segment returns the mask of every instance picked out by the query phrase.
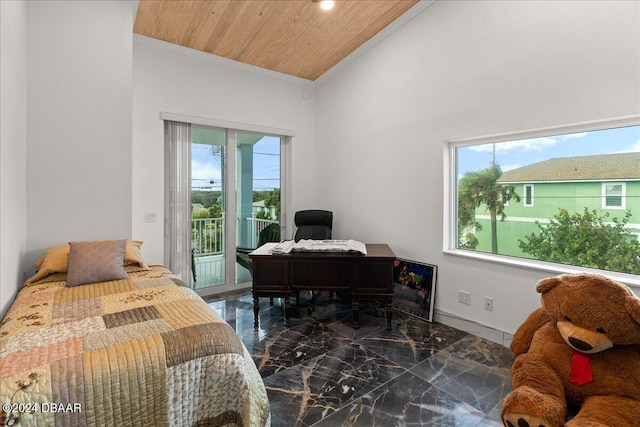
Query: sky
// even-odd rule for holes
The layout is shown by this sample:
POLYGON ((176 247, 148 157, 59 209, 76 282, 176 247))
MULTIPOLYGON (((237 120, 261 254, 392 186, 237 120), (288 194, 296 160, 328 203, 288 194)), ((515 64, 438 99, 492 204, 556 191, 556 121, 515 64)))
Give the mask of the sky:
MULTIPOLYGON (((514 169, 553 158, 629 152, 640 152, 640 125, 602 130, 499 143, 495 144, 496 161, 504 171, 514 169)), ((266 190, 280 187, 279 181, 280 143, 279 137, 264 136, 254 147, 254 190, 266 190)), ((220 154, 212 155, 211 145, 192 144, 192 189, 221 190, 220 154)), ((458 177, 462 176, 465 172, 483 169, 490 166, 493 158, 493 144, 477 145, 458 149, 458 177)), ((640 164, 638 174, 640 178, 640 164)))
MULTIPOLYGON (((270 190, 276 188, 280 188, 279 180, 280 170, 280 139, 276 137, 265 136, 254 145, 254 182, 253 189, 258 191, 263 190, 270 190)), ((222 179, 219 153, 212 155, 211 145, 203 144, 192 144, 192 190, 221 190, 221 183, 222 179)))
MULTIPOLYGON (((495 144, 496 163, 505 171, 514 169, 553 158, 632 152, 640 152, 640 125, 619 128, 586 132, 499 143, 495 144)), ((458 177, 469 171, 475 171, 491 166, 493 155, 493 144, 482 145, 459 148, 457 156, 458 164, 458 177)), ((637 171, 640 178, 640 164, 637 171)))

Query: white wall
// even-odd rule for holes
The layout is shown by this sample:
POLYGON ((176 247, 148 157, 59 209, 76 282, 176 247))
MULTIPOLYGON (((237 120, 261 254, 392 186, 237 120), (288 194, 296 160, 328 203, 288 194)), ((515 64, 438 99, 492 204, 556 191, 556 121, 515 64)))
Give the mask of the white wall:
POLYGON ((131 236, 132 128, 132 34, 135 3, 122 1, 28 1, 28 16, 27 175, 28 208, 27 223, 27 269, 31 267, 46 248, 73 240, 86 240, 102 238, 126 238, 131 236))
POLYGON ((511 333, 539 303, 534 286, 539 279, 553 274, 443 255, 443 151, 444 141, 575 123, 640 113, 640 2, 439 1, 337 74, 321 81, 316 90, 318 128, 316 154, 317 163, 332 166, 330 175, 318 171, 318 203, 334 211, 336 237, 388 243, 398 256, 439 265, 436 309, 511 333), (459 288, 472 292, 471 307, 456 302, 459 288), (494 312, 483 311, 483 296, 494 297, 494 312))
POLYGON ((26 238, 26 157, 27 65, 26 46, 27 24, 27 2, 9 2, 1 1, 0 6, 0 318, 3 317, 17 290, 24 280, 24 257, 27 249, 26 238))
POLYGON ((132 226, 134 238, 145 241, 141 251, 148 263, 163 263, 164 157, 164 132, 160 112, 167 112, 211 119, 292 130, 296 133, 292 143, 293 209, 316 205, 316 176, 324 171, 318 167, 314 157, 315 134, 315 116, 312 82, 258 69, 192 50, 141 36, 134 36, 133 181, 133 209, 132 226), (146 212, 156 214, 157 222, 145 222, 146 212), (307 92, 307 100, 302 95, 303 91, 307 92))

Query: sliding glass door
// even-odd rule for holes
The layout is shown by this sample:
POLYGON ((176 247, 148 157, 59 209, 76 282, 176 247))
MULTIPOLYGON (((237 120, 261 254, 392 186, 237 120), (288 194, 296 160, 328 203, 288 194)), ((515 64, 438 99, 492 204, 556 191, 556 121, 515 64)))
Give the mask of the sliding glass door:
POLYGON ((208 295, 251 286, 251 263, 247 254, 263 240, 279 239, 280 233, 281 147, 284 142, 282 137, 210 127, 191 125, 191 234, 193 254, 193 287, 200 295, 208 295))
POLYGON ((226 186, 225 165, 226 159, 227 131, 225 130, 192 126, 191 161, 191 233, 193 256, 193 288, 203 290, 207 288, 224 286, 226 273, 225 226, 226 214, 225 210, 226 186))
MULTIPOLYGON (((236 132, 236 211, 238 220, 237 233, 237 246, 241 248, 254 249, 264 242, 280 240, 280 222, 281 200, 280 196, 281 150, 282 141, 281 137, 250 133, 236 132)), ((236 283, 251 282, 250 262, 240 248, 238 254, 236 268, 236 283)))

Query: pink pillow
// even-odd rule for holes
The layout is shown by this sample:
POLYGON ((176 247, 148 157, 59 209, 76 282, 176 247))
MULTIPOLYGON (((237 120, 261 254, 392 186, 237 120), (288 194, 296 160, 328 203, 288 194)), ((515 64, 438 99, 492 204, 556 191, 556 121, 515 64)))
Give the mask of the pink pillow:
POLYGON ((125 279, 129 277, 124 267, 124 262, 127 240, 105 240, 103 241, 81 242, 69 242, 70 247, 66 285, 70 287, 93 283, 115 280, 125 279))

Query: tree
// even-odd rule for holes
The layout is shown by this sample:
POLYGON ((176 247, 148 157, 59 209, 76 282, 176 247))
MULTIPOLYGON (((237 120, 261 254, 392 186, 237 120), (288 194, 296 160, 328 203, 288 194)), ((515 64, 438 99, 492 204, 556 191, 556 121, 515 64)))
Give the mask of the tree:
POLYGON ((497 217, 503 222, 506 217, 504 210, 506 203, 513 199, 520 202, 520 197, 515 191, 514 186, 497 183, 502 173, 500 166, 495 164, 490 167, 477 171, 468 172, 460 179, 458 199, 458 218, 459 240, 463 240, 469 246, 477 244, 477 238, 468 231, 471 227, 480 228, 475 218, 475 209, 484 204, 490 215, 491 229, 491 243, 492 253, 498 253, 497 230, 497 217))
POLYGON ((544 226, 536 222, 541 234, 533 233, 529 236, 525 236, 526 241, 519 240, 519 245, 522 250, 540 260, 598 269, 636 274, 640 274, 640 243, 635 236, 629 233, 625 227, 632 215, 628 210, 623 219, 614 218, 606 222, 609 217, 609 213, 598 214, 596 210, 589 211, 585 206, 583 213, 569 214, 568 210, 561 208, 549 225, 544 226))
POLYGON ((213 206, 217 203, 221 195, 221 191, 212 191, 192 190, 191 195, 191 200, 193 204, 200 204, 207 208, 213 206))
POLYGON ((265 207, 268 208, 275 207, 275 218, 270 218, 273 220, 280 218, 280 189, 276 188, 269 192, 265 199, 265 207))
POLYGON ((458 220, 458 247, 461 248, 475 250, 479 241, 475 235, 475 231, 482 231, 482 225, 476 220, 475 215, 476 206, 471 196, 472 189, 470 188, 471 180, 467 174, 459 181, 458 200, 458 208, 457 212, 458 220))
POLYGON ((208 217, 211 218, 221 218, 222 216, 222 209, 219 202, 215 202, 213 205, 208 208, 208 217))

